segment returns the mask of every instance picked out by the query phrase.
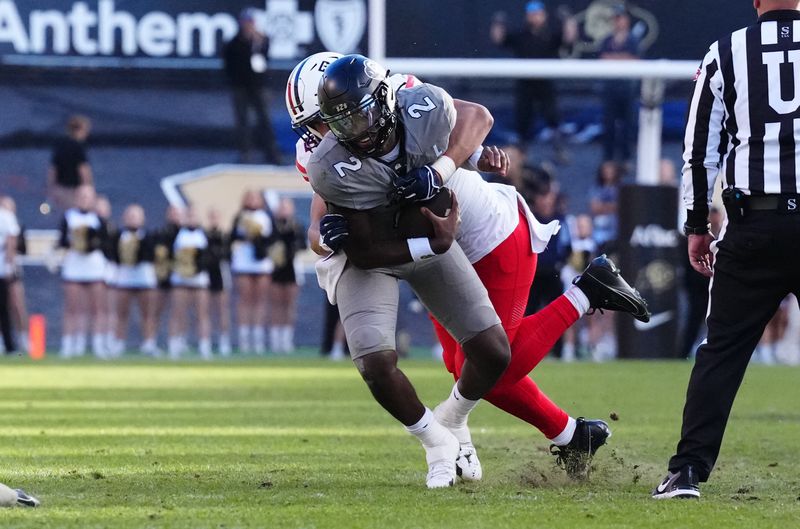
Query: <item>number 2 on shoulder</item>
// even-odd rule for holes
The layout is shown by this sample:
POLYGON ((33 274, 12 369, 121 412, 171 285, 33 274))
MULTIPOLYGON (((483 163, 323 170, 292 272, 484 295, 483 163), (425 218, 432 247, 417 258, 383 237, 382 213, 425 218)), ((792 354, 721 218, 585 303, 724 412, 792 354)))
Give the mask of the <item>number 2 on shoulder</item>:
POLYGON ((415 103, 411 105, 407 108, 407 113, 413 118, 417 119, 421 117, 420 112, 429 112, 437 108, 436 106, 427 95, 422 101, 426 104, 415 103))

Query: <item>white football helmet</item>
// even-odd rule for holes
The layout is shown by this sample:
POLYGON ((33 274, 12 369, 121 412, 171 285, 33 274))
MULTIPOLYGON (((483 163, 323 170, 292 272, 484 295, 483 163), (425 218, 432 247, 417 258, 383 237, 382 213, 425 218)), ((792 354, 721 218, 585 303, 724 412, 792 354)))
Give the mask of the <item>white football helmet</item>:
POLYGON ((319 116, 320 110, 317 95, 320 80, 327 66, 331 63, 342 57, 342 55, 334 52, 322 52, 311 55, 299 63, 293 70, 288 79, 285 97, 286 106, 291 118, 292 127, 309 147, 315 146, 325 135, 308 124, 319 116))

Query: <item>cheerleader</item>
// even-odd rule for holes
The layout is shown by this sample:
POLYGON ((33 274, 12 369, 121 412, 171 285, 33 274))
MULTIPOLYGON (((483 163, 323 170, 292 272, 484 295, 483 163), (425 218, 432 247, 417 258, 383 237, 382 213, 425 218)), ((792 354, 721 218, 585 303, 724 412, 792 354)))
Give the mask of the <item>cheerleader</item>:
POLYGON ((125 347, 131 306, 133 301, 137 303, 141 317, 141 329, 143 340, 140 346, 140 352, 145 355, 156 357, 161 355, 156 343, 156 325, 155 310, 157 282, 154 263, 155 253, 155 238, 144 230, 145 212, 139 204, 131 204, 125 210, 123 216, 123 229, 112 238, 110 246, 111 260, 115 266, 115 276, 113 282, 116 294, 116 309, 117 313, 115 335, 112 350, 114 354, 121 354, 125 347))
POLYGON ((226 357, 231 355, 229 294, 230 280, 228 235, 220 229, 221 221, 219 210, 213 208, 208 211, 208 227, 206 234, 209 244, 209 259, 208 263, 210 302, 211 311, 215 313, 218 324, 218 350, 221 355, 226 357))
MULTIPOLYGON (((23 277, 23 269, 18 259, 27 254, 27 244, 24 225, 19 223, 19 234, 17 238, 16 255, 17 260, 13 264, 8 287, 8 303, 11 315, 12 326, 16 329, 16 343, 19 350, 28 351, 28 315, 23 277)), ((16 217, 17 208, 14 199, 9 196, 2 196, 0 200, 0 208, 8 210, 16 217)))
POLYGON ((207 268, 208 240, 195 212, 190 206, 185 212, 184 223, 176 235, 172 248, 172 259, 173 263, 171 276, 172 294, 172 303, 168 345, 170 357, 177 360, 187 349, 186 335, 189 321, 188 314, 192 307, 196 313, 197 330, 199 337, 199 350, 201 357, 208 360, 212 357, 210 334, 209 301, 209 276, 207 268))
POLYGON ((62 266, 62 277, 64 288, 64 308, 61 349, 61 356, 65 358, 83 355, 86 349, 87 322, 92 321, 92 347, 94 355, 103 359, 105 355, 102 314, 106 260, 102 251, 106 238, 106 226, 94 210, 95 194, 94 188, 89 185, 82 185, 75 190, 75 206, 66 211, 61 223, 59 246, 65 250, 62 266))
POLYGON ((239 348, 244 352, 255 352, 262 355, 265 351, 265 343, 266 303, 273 264, 268 255, 267 249, 272 241, 273 223, 261 194, 249 189, 243 196, 242 208, 234 220, 231 237, 232 241, 231 252, 231 269, 234 275, 238 298, 237 305, 237 314, 239 330, 239 348))
POLYGON ((294 267, 295 252, 306 247, 306 239, 304 227, 300 225, 296 219, 294 202, 289 198, 283 198, 275 214, 275 241, 270 247, 269 255, 274 264, 270 289, 270 343, 272 351, 280 353, 290 353, 294 351, 294 332, 297 298, 299 290, 294 267))
POLYGON ((165 213, 166 224, 155 233, 155 249, 154 264, 157 281, 157 289, 155 314, 156 328, 158 329, 170 300, 172 263, 171 258, 173 244, 183 222, 183 210, 175 206, 169 206, 165 213))
POLYGON ((103 287, 102 305, 100 309, 101 319, 100 325, 103 329, 105 349, 108 356, 113 357, 118 356, 122 351, 114 352, 115 343, 116 313, 116 291, 113 284, 116 273, 116 265, 110 257, 111 252, 110 243, 119 233, 114 224, 112 217, 112 206, 107 196, 98 193, 95 200, 95 211, 106 227, 106 240, 103 246, 103 253, 106 258, 106 266, 103 287))

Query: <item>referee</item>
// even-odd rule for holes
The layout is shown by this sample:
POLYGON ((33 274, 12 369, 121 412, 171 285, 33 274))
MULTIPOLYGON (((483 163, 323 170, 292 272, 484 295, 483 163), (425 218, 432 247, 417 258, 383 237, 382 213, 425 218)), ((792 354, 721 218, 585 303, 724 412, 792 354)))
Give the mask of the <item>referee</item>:
POLYGON ((691 101, 685 141, 683 191, 688 217, 685 227, 691 266, 701 274, 711 277, 707 342, 699 347, 688 387, 681 434, 676 453, 669 462, 667 476, 652 493, 653 498, 700 497, 698 483, 707 481, 717 459, 731 407, 751 356, 766 325, 788 293, 800 294, 800 194, 800 14, 797 0, 753 0, 759 23, 735 32, 713 44, 700 67, 691 101), (728 218, 716 242, 708 231, 709 201, 718 175, 722 181, 724 202, 728 218))

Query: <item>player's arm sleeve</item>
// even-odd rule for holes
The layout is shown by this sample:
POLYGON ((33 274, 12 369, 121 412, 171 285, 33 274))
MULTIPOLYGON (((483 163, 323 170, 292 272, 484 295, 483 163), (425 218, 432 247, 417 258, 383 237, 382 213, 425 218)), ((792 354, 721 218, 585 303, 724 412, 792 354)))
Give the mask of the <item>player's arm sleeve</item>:
POLYGON ((715 43, 706 55, 699 70, 690 104, 684 142, 684 148, 682 176, 682 192, 684 203, 688 211, 687 224, 697 227, 706 225, 714 184, 719 172, 721 155, 719 151, 722 135, 726 133, 723 128, 723 122, 725 111, 722 93, 722 76, 720 71, 718 49, 715 43))

